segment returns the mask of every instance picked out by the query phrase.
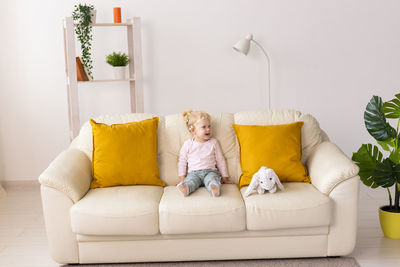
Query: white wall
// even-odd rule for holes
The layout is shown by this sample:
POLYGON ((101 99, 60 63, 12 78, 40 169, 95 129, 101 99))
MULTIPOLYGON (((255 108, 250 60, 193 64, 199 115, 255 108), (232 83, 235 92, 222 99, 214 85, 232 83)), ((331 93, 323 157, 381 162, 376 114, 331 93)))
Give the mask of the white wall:
MULTIPOLYGON (((256 40, 264 46, 271 58, 271 91, 273 108, 290 108, 313 114, 334 141, 349 155, 364 142, 372 142, 363 125, 363 110, 373 94, 381 95, 386 102, 399 92, 400 36, 400 1, 334 0, 164 0, 90 1, 97 9, 98 22, 112 22, 112 6, 121 6, 123 19, 133 16, 142 16, 145 111, 162 115, 180 112, 186 108, 232 112, 264 108, 266 77, 266 66, 262 52, 255 46, 246 58, 232 50, 232 45, 249 32, 253 33, 256 40)), ((7 180, 36 179, 55 156, 69 145, 67 105, 61 20, 72 13, 73 5, 80 1, 20 0, 2 0, 0 6, 1 44, 0 79, 0 178, 7 180)), ((81 86, 81 121, 103 113, 129 113, 128 89, 120 84, 105 84, 97 87, 81 86)), ((94 74, 98 77, 111 76, 110 69, 104 62, 104 55, 114 50, 124 49, 124 31, 119 35, 106 30, 95 31, 94 55, 94 74)))

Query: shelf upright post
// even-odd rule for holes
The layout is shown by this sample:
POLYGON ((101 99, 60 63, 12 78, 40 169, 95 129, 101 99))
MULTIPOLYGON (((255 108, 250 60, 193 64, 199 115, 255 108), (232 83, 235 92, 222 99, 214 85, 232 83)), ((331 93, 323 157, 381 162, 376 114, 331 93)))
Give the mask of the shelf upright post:
POLYGON ((130 24, 127 28, 128 51, 128 55, 131 60, 129 67, 129 78, 134 80, 129 81, 130 87, 131 109, 131 113, 140 113, 144 112, 144 105, 143 84, 142 61, 141 33, 141 22, 140 17, 134 17, 134 19, 130 18, 126 21, 130 24))
POLYGON ((66 17, 63 24, 64 36, 64 42, 66 65, 67 93, 69 111, 70 140, 71 140, 77 136, 79 132, 80 126, 79 111, 78 88, 77 82, 76 57, 75 46, 74 25, 72 17, 66 17))

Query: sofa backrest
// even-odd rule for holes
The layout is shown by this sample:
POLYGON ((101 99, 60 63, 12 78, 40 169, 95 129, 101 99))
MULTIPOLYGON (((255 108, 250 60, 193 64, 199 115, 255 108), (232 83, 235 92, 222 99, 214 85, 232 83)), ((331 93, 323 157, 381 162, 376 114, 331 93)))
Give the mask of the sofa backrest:
MULTIPOLYGON (((177 166, 180 149, 184 142, 191 137, 191 136, 180 113, 175 115, 169 115, 164 117, 164 125, 160 125, 159 132, 159 160, 160 176, 168 185, 172 185, 178 183, 178 170, 177 166)), ((235 177, 235 182, 238 175, 237 168, 238 159, 236 137, 232 127, 233 121, 233 114, 227 113, 210 113, 211 117, 211 124, 213 135, 219 142, 227 163, 228 170, 231 177, 235 177)))
MULTIPOLYGON (((231 180, 237 184, 241 173, 240 169, 239 148, 235 133, 231 124, 254 125, 265 125, 284 124, 299 121, 304 121, 304 125, 302 129, 302 162, 306 161, 310 153, 322 140, 320 127, 316 119, 310 115, 291 110, 272 110, 270 111, 258 111, 240 112, 235 114, 227 113, 210 113, 212 120, 213 137, 219 141, 226 161, 231 180)), ((159 148, 158 153, 158 158, 160 174, 160 178, 168 185, 175 185, 178 181, 178 170, 177 166, 180 148, 184 142, 191 137, 180 113, 175 115, 159 116, 158 141, 159 148)), ((82 127, 79 135, 71 145, 71 148, 76 148, 81 150, 87 154, 90 159, 92 158, 92 129, 90 123, 86 122, 82 127)), ((154 114, 149 114, 139 113, 139 114, 111 115, 96 117, 95 121, 110 125, 112 124, 139 121, 158 116, 154 114)))

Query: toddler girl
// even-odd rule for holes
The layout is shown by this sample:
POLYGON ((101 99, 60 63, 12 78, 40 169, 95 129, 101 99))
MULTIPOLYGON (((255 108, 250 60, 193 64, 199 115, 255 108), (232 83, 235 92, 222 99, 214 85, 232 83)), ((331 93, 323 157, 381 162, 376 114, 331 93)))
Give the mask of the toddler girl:
POLYGON ((221 178, 223 183, 232 183, 229 179, 225 160, 220 147, 218 141, 212 137, 210 121, 211 119, 209 114, 198 111, 186 111, 182 114, 192 138, 184 142, 180 152, 178 167, 178 171, 180 182, 177 186, 178 190, 185 196, 187 196, 196 190, 202 185, 215 197, 220 196, 221 178))

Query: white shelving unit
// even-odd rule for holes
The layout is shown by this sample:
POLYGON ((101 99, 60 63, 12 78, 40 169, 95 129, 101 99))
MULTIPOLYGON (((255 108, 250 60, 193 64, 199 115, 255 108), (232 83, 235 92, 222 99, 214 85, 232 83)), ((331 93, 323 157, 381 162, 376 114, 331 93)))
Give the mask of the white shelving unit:
POLYGON ((144 107, 143 94, 142 63, 141 40, 141 26, 140 17, 129 18, 126 23, 95 23, 91 25, 94 27, 126 27, 127 29, 128 55, 131 60, 129 66, 129 77, 125 80, 115 80, 109 79, 85 81, 77 81, 76 57, 75 36, 74 29, 76 25, 73 21, 72 17, 66 17, 63 21, 64 43, 66 68, 67 88, 67 92, 69 112, 70 140, 74 139, 78 134, 80 129, 79 106, 78 90, 81 83, 127 82, 130 88, 130 104, 132 113, 139 112, 143 112, 144 107))

